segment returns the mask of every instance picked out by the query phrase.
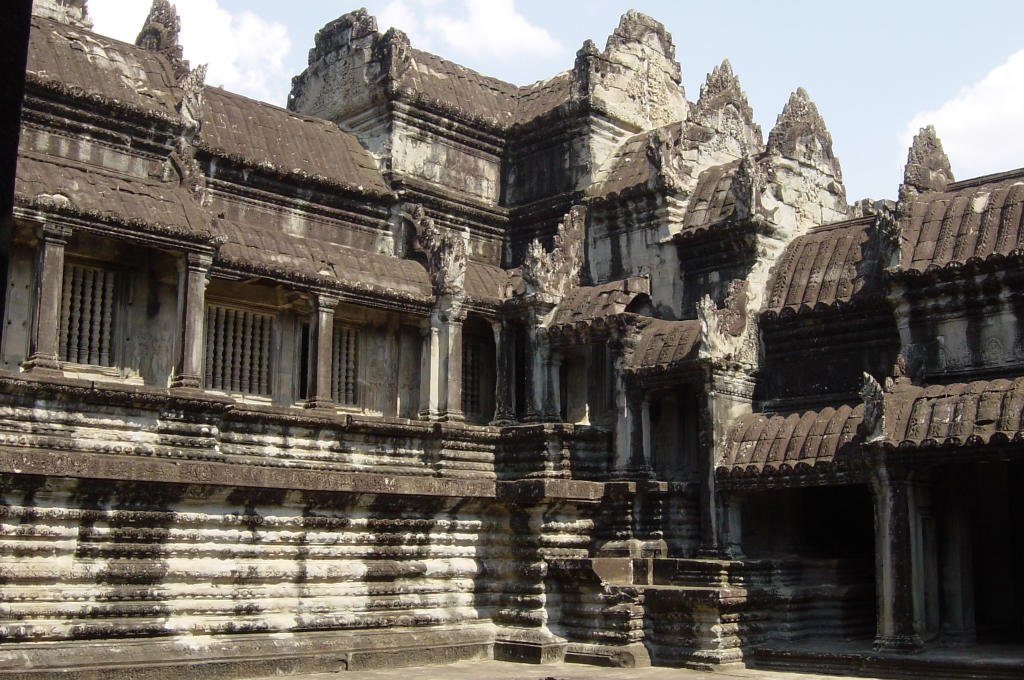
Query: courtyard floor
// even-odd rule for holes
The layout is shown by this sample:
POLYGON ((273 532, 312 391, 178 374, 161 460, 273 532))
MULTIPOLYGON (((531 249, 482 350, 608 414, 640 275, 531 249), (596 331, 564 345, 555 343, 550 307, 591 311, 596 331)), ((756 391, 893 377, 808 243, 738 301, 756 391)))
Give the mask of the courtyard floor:
POLYGON ((755 680, 839 680, 840 676, 764 671, 745 669, 727 669, 714 672, 704 672, 673 668, 655 667, 635 669, 605 668, 579 664, 532 665, 494 661, 473 661, 440 666, 369 671, 352 671, 341 674, 294 676, 293 680, 325 680, 329 678, 342 677, 352 680, 732 680, 736 679, 755 680))

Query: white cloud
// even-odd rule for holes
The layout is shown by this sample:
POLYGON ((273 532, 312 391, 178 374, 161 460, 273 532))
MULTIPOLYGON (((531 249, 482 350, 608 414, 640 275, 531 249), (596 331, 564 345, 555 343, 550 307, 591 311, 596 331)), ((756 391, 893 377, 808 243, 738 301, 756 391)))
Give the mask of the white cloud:
MULTIPOLYGON (((182 23, 180 38, 185 57, 194 66, 209 63, 207 82, 258 99, 283 102, 287 94, 289 73, 285 72, 285 60, 291 47, 287 28, 279 22, 271 22, 248 10, 233 14, 219 7, 216 0, 173 0, 182 23)), ((128 42, 134 41, 148 14, 151 0, 90 0, 89 10, 97 32, 128 42)))
POLYGON ((415 46, 431 50, 433 44, 440 42, 458 52, 475 56, 489 56, 505 59, 527 56, 549 57, 562 54, 566 49, 544 29, 534 25, 516 11, 514 0, 463 0, 461 16, 438 12, 439 0, 392 0, 379 14, 379 26, 383 29, 393 26, 406 31, 415 46))
POLYGON ((94 23, 94 30, 98 33, 129 43, 133 43, 141 29, 149 10, 151 2, 144 0, 90 0, 88 7, 89 15, 94 23))
POLYGON ((950 160, 954 174, 959 179, 1024 167, 1024 50, 1020 50, 977 83, 965 87, 953 98, 943 104, 938 110, 919 113, 909 124, 905 133, 905 146, 909 146, 913 135, 923 126, 933 123, 950 160))

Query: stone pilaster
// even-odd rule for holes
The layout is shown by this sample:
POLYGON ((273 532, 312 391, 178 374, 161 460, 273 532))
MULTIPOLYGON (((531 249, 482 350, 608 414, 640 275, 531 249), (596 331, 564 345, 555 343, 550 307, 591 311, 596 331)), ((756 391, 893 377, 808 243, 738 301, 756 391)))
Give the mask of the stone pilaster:
POLYGON ((421 364, 421 393, 420 418, 427 420, 463 421, 462 398, 463 330, 464 315, 462 308, 462 296, 440 296, 429 318, 429 325, 423 329, 424 343, 421 364))
POLYGON ((420 404, 419 417, 423 420, 437 420, 439 416, 439 401, 440 387, 439 383, 440 369, 440 329, 432 322, 420 329, 423 341, 421 357, 421 373, 420 404))
POLYGON ((531 324, 527 329, 525 397, 525 411, 523 419, 526 422, 541 422, 544 418, 544 397, 546 389, 546 373, 545 369, 547 352, 547 343, 541 328, 531 324))
POLYGON ((29 357, 22 365, 23 370, 30 372, 58 371, 60 367, 58 353, 61 296, 63 283, 64 255, 66 244, 72 233, 70 228, 51 224, 44 224, 36 230, 39 242, 36 266, 36 302, 33 317, 29 357))
POLYGON ((463 355, 464 348, 463 339, 463 326, 464 318, 458 309, 453 306, 443 320, 444 324, 443 330, 446 348, 445 386, 445 405, 443 416, 445 420, 460 422, 466 420, 462 405, 463 355))
POLYGON ((491 424, 498 426, 516 425, 516 364, 515 339, 514 324, 509 320, 503 319, 491 322, 495 340, 497 363, 498 363, 495 390, 495 410, 494 419, 491 424))
POLYGON ((186 253, 181 282, 184 292, 184 300, 180 330, 180 352, 177 369, 171 383, 171 387, 186 388, 201 388, 203 379, 203 359, 205 290, 212 261, 212 255, 196 253, 186 253))
POLYGON ((875 650, 910 653, 922 650, 923 644, 914 627, 909 494, 908 482, 905 469, 879 461, 873 466, 871 482, 874 500, 875 528, 877 623, 875 650))
POLYGON ((698 411, 698 474, 700 489, 701 544, 699 556, 720 559, 728 559, 726 532, 727 523, 722 520, 726 509, 718 493, 715 475, 717 461, 727 440, 728 431, 738 418, 750 413, 754 386, 754 380, 749 373, 741 369, 727 367, 714 363, 709 366, 704 387, 705 393, 703 399, 705 406, 698 411))
POLYGON ((305 408, 310 409, 320 408, 333 409, 334 405, 331 392, 332 353, 335 310, 339 301, 338 297, 325 294, 315 294, 309 302, 310 309, 309 326, 309 346, 307 372, 307 394, 305 408))
POLYGON ((546 386, 544 404, 544 419, 548 422, 561 422, 561 412, 562 408, 561 399, 561 372, 562 358, 560 354, 548 351, 545 356, 545 366, 546 386))

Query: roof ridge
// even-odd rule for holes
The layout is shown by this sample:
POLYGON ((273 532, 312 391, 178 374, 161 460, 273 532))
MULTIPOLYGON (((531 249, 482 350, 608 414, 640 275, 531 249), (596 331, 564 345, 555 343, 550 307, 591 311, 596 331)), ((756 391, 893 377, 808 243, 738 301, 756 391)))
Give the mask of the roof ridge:
POLYGON ((984 175, 951 183, 946 188, 946 192, 956 191, 961 189, 977 187, 986 184, 998 182, 1019 177, 1024 179, 1024 166, 1017 169, 984 175))

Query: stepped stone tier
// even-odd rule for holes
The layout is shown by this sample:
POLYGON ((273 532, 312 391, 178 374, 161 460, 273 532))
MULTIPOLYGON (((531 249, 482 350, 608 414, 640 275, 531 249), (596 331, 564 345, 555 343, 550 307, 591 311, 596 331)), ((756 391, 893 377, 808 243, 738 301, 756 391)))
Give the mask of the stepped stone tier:
POLYGON ((849 202, 830 133, 807 92, 797 88, 765 136, 728 60, 687 100, 671 36, 658 21, 630 10, 601 48, 587 40, 567 71, 517 88, 415 48, 399 29, 382 32, 363 9, 323 27, 283 109, 204 84, 207 67, 183 61, 177 12, 166 0, 156 0, 135 45, 93 33, 86 0, 38 0, 21 36, 5 16, 9 44, 29 43, 0 100, 25 77, 22 110, 3 118, 3 140, 20 135, 3 228, 4 299, 0 367, 0 677, 231 677, 349 670, 482 659, 615 665, 815 667, 942 677, 1020 677, 1024 655, 1024 169, 957 182, 933 128, 915 137, 896 199, 849 202), (960 651, 933 663, 928 653, 950 645, 960 651), (991 649, 1011 649, 1007 663, 992 661, 991 649))

